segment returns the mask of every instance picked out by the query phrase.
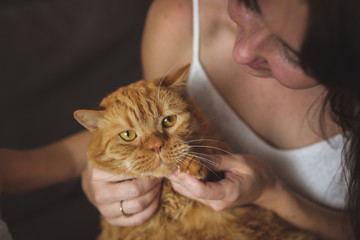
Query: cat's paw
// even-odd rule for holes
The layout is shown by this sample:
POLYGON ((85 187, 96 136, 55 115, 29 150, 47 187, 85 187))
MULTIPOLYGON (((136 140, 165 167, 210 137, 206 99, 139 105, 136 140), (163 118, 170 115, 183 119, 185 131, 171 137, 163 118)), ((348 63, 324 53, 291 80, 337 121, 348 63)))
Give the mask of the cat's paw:
POLYGON ((206 166, 203 165, 198 158, 194 157, 187 156, 181 163, 180 166, 180 171, 182 172, 186 172, 194 176, 199 179, 205 179, 207 175, 207 171, 206 166))

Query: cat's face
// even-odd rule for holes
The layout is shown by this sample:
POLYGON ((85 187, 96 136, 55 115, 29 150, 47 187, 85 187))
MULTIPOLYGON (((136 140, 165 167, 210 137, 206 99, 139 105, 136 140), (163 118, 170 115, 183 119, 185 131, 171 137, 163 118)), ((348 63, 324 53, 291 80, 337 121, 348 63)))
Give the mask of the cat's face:
POLYGON ((164 177, 174 171, 189 153, 189 145, 188 141, 198 134, 201 124, 196 116, 196 111, 186 96, 186 80, 188 72, 187 66, 176 73, 165 78, 153 81, 147 81, 143 80, 119 89, 104 99, 100 105, 100 110, 79 110, 75 112, 75 118, 84 126, 94 133, 88 151, 88 157, 99 167, 110 172, 119 173, 125 173, 137 177, 164 177))

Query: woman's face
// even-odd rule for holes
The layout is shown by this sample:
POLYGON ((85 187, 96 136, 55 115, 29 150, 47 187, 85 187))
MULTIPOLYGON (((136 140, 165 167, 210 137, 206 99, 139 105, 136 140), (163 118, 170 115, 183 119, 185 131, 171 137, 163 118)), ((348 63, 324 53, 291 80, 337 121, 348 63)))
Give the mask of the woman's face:
POLYGON ((306 29, 308 13, 308 7, 305 1, 301 0, 250 0, 250 6, 246 6, 243 0, 229 0, 228 8, 229 14, 232 19, 238 26, 238 31, 233 51, 233 57, 237 63, 244 65, 248 73, 257 77, 270 78, 274 78, 284 86, 293 89, 304 89, 313 87, 318 84, 316 80, 306 75, 298 64, 299 60, 298 56, 305 33, 306 29))

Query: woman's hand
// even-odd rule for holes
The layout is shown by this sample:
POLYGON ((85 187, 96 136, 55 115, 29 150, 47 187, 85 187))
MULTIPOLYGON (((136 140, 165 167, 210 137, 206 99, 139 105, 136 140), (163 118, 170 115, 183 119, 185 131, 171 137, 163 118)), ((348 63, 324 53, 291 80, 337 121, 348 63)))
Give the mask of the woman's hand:
POLYGON ((310 201, 295 193, 286 187, 281 180, 276 177, 269 166, 263 161, 253 156, 241 155, 230 156, 224 155, 216 155, 213 159, 215 167, 213 171, 225 171, 225 178, 218 182, 202 182, 191 176, 189 174, 176 172, 172 175, 169 178, 175 191, 190 198, 201 202, 218 211, 231 207, 252 203, 275 212, 281 217, 299 228, 317 233, 325 239, 343 239, 347 234, 343 229, 349 229, 348 223, 345 219, 344 212, 325 208, 310 201))
POLYGON ((215 210, 220 211, 226 208, 236 206, 252 203, 255 203, 260 200, 266 189, 272 187, 276 181, 276 177, 266 163, 259 159, 252 156, 242 155, 226 156, 228 155, 217 155, 211 159, 216 167, 217 168, 211 167, 213 171, 225 171, 225 178, 218 182, 207 182, 205 183, 185 173, 176 172, 172 175, 169 178, 175 191, 187 197, 201 202, 209 206, 215 210))
POLYGON ((134 226, 142 224, 152 216, 156 210, 159 204, 160 191, 162 179, 158 179, 148 180, 149 181, 134 179, 130 176, 118 175, 113 175, 95 168, 89 161, 87 168, 82 175, 82 186, 84 191, 89 199, 111 225, 126 226, 134 226))

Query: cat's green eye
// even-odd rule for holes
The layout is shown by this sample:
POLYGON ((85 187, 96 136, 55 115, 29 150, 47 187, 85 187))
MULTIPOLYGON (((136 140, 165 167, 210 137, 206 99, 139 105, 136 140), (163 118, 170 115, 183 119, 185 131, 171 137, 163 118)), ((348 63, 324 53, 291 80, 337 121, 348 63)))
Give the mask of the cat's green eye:
POLYGON ((130 130, 126 130, 128 131, 124 131, 119 134, 119 135, 123 140, 128 141, 133 141, 136 137, 137 136, 135 132, 136 131, 130 130))
POLYGON ((163 119, 162 123, 163 127, 167 128, 171 127, 175 124, 177 119, 176 115, 171 115, 173 116, 169 116, 163 119))

